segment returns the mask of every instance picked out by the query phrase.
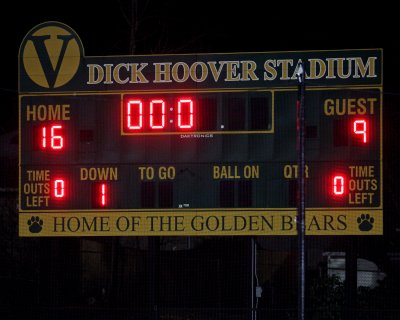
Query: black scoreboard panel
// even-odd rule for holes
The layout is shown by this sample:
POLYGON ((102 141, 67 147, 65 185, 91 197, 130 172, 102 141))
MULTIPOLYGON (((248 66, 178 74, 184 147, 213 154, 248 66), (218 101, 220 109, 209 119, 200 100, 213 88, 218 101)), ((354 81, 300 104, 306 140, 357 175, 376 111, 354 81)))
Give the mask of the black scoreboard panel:
MULTIPOLYGON (((297 172, 296 153, 296 110, 297 90, 248 90, 244 91, 229 91, 130 93, 59 95, 26 95, 20 97, 21 115, 21 209, 42 212, 57 210, 101 210, 206 209, 221 210, 232 208, 287 209, 296 207, 297 172)), ((379 89, 346 88, 342 89, 313 89, 306 92, 306 130, 305 134, 306 174, 306 206, 313 208, 381 208, 381 94, 379 89)))
POLYGON ((296 147, 297 134, 298 74, 301 67, 305 70, 305 213, 306 235, 379 235, 383 233, 382 166, 382 49, 330 50, 288 52, 224 53, 90 57, 84 55, 83 43, 73 29, 61 23, 52 21, 43 23, 31 29, 22 41, 19 52, 19 236, 142 236, 161 235, 187 236, 196 235, 296 235, 298 165, 296 147))
POLYGON ((199 132, 228 133, 232 132, 239 133, 263 133, 270 132, 272 128, 272 92, 264 91, 246 91, 242 92, 181 93, 123 95, 121 118, 123 134, 142 135, 178 134, 199 132))

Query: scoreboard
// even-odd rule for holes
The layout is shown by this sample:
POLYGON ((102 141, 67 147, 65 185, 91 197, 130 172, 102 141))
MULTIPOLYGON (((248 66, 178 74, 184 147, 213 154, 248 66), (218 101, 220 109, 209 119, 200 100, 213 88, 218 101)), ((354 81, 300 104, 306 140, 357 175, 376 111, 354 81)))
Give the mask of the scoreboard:
POLYGON ((298 92, 295 74, 300 62, 306 68, 305 119, 305 177, 306 235, 378 235, 383 233, 382 163, 382 51, 378 49, 359 50, 140 56, 102 57, 85 57, 80 39, 72 29, 62 23, 48 22, 33 28, 22 42, 19 59, 19 123, 20 145, 19 170, 19 236, 52 236, 229 235, 296 235, 296 219, 298 167, 296 153, 296 104, 298 92))

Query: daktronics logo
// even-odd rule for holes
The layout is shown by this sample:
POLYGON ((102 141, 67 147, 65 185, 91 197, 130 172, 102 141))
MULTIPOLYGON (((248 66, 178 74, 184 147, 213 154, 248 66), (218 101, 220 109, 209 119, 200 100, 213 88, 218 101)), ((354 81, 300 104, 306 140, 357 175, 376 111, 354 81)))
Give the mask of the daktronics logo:
POLYGON ((48 22, 39 25, 29 32, 25 38, 21 48, 23 66, 28 77, 36 84, 44 88, 58 88, 68 83, 74 77, 78 70, 83 54, 83 50, 79 38, 73 30, 65 25, 57 22, 48 22))

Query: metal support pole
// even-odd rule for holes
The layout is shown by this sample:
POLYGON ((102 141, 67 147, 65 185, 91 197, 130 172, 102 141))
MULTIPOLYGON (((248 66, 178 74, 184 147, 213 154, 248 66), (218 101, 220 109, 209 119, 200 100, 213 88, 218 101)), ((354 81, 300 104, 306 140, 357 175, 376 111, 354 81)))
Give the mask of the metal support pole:
POLYGON ((256 306, 255 299, 256 301, 255 292, 255 281, 254 281, 256 276, 255 273, 256 266, 255 265, 256 262, 255 241, 253 237, 251 239, 251 320, 255 320, 256 318, 256 313, 255 304, 256 306))
POLYGON ((298 280, 299 278, 298 287, 298 320, 304 320, 305 312, 305 152, 304 147, 305 141, 305 114, 304 110, 305 82, 304 84, 305 74, 304 69, 302 64, 300 64, 297 72, 298 84, 297 115, 297 123, 296 127, 297 131, 297 157, 299 172, 298 178, 297 199, 297 220, 298 242, 298 280))
POLYGON ((356 238, 349 236, 346 240, 347 250, 346 248, 345 263, 345 315, 344 319, 349 320, 354 319, 355 315, 354 309, 356 309, 357 303, 357 257, 358 243, 356 238))
POLYGON ((156 236, 148 236, 148 258, 147 256, 148 265, 148 318, 150 320, 159 320, 158 299, 158 285, 159 259, 160 241, 160 237, 156 236))

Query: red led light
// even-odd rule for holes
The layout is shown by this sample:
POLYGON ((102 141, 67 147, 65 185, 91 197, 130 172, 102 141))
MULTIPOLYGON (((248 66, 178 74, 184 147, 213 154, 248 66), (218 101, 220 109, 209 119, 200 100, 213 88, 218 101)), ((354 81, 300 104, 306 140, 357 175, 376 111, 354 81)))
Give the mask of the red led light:
POLYGON ((138 130, 142 129, 143 125, 143 104, 141 100, 129 100, 127 106, 127 125, 128 129, 137 130, 138 130))
POLYGON ((47 132, 46 127, 42 127, 41 133, 42 131, 41 141, 42 141, 41 145, 44 150, 46 147, 47 140, 46 139, 46 134, 47 132))
POLYGON ((63 128, 62 125, 54 125, 50 127, 50 135, 49 137, 47 133, 49 129, 45 126, 42 127, 40 131, 41 131, 41 135, 40 139, 41 141, 40 146, 44 149, 48 148, 49 147, 54 150, 59 150, 63 149, 64 145, 64 139, 60 132, 63 128), (50 145, 48 142, 49 138, 50 140, 50 145))
POLYGON ((193 129, 194 125, 194 99, 186 97, 177 99, 173 104, 172 101, 157 97, 150 99, 140 97, 138 98, 126 100, 124 104, 124 128, 129 131, 150 131, 164 129, 168 128, 169 130, 188 129, 193 129), (174 128, 169 127, 174 126, 174 128))
POLYGON ((344 190, 345 180, 344 176, 340 176, 338 175, 333 177, 333 194, 336 195, 342 195, 344 194, 344 190))
POLYGON ((363 143, 367 143, 367 134, 368 130, 367 125, 367 121, 362 119, 358 119, 360 120, 354 120, 353 125, 353 133, 357 135, 360 135, 363 143))
POLYGON ((193 100, 191 99, 180 99, 178 102, 178 127, 182 129, 194 128, 193 127, 193 100))
POLYGON ((105 185, 104 183, 100 185, 100 195, 101 193, 100 201, 100 205, 104 207, 105 205, 106 207, 106 189, 107 191, 106 183, 105 185))
POLYGON ((58 134, 57 136, 55 131, 59 129, 60 129, 61 131, 62 127, 61 125, 56 125, 51 127, 51 148, 54 149, 62 149, 63 147, 63 137, 59 135, 58 134))
POLYGON ((161 100, 151 100, 150 105, 150 128, 155 129, 163 129, 165 126, 165 104, 164 100, 159 99, 161 100))
POLYGON ((53 185, 53 193, 55 198, 64 198, 65 194, 65 181, 62 179, 55 179, 53 185))

